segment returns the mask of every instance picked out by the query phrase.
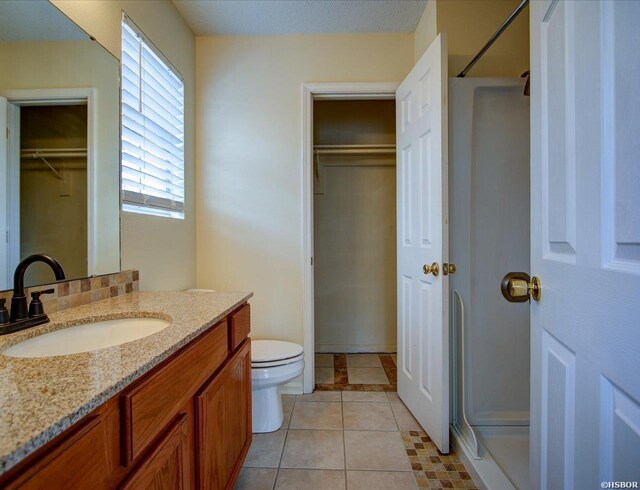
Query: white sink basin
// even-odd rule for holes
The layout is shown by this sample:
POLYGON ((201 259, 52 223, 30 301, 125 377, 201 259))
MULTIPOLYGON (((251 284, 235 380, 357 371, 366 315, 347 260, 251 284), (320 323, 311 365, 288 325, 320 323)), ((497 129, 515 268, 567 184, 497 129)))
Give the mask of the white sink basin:
POLYGON ((123 318, 83 324, 58 330, 31 338, 10 347, 2 352, 5 356, 28 358, 48 357, 73 354, 92 351, 122 344, 143 338, 158 332, 169 326, 171 322, 163 319, 151 318, 123 318))

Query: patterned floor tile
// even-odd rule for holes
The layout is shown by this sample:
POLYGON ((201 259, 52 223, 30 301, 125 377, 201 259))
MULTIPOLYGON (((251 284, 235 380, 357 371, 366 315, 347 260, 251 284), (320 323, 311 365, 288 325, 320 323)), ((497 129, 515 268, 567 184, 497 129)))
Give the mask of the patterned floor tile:
POLYGON ((447 455, 441 454, 426 432, 422 431, 402 431, 401 435, 417 483, 419 488, 464 488, 470 490, 478 490, 473 481, 456 454, 452 451, 447 455))

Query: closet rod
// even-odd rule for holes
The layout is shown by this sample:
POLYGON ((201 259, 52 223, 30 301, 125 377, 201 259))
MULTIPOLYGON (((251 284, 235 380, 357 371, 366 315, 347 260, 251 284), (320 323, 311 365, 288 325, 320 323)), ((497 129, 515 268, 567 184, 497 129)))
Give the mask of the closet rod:
POLYGON ((319 155, 358 154, 395 154, 396 150, 396 145, 360 145, 355 144, 351 145, 314 145, 314 152, 319 155))
POLYGON ((28 157, 36 159, 44 157, 49 158, 87 157, 87 150, 83 148, 40 148, 38 149, 23 149, 20 153, 22 158, 28 158, 28 157))

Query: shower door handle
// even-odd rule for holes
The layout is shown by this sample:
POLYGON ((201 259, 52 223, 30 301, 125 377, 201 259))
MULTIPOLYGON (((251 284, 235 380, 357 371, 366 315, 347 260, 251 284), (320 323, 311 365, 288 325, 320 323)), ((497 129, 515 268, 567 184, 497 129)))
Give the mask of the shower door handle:
POLYGON ((535 275, 532 279, 527 273, 521 272, 510 272, 503 277, 501 284, 501 291, 505 299, 510 302, 526 302, 533 298, 536 302, 540 300, 542 292, 541 282, 535 275))

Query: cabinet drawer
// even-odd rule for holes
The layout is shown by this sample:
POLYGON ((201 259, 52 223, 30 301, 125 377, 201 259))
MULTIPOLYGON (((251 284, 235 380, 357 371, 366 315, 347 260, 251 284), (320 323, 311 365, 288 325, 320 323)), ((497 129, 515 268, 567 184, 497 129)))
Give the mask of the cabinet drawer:
POLYGON ((178 414, 180 409, 226 359, 228 354, 228 344, 227 321, 225 320, 211 329, 185 349, 172 357, 165 364, 122 395, 123 421, 123 465, 130 465, 166 427, 169 422, 178 414))
POLYGON ((250 332, 250 305, 246 304, 230 317, 230 333, 229 337, 230 343, 230 350, 235 350, 248 336, 250 332))

